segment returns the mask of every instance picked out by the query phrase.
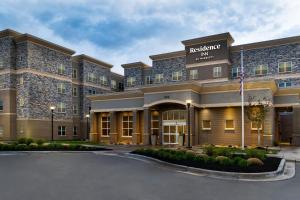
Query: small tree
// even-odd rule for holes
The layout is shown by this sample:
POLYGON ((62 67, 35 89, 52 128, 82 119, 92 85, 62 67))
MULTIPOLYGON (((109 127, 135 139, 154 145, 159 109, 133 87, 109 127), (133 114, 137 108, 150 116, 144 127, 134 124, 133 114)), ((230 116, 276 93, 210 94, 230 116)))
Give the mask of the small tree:
POLYGON ((246 111, 248 119, 253 123, 255 123, 257 127, 258 141, 258 146, 262 145, 261 144, 260 128, 263 124, 266 114, 266 113, 270 111, 272 105, 270 100, 266 98, 265 97, 261 99, 254 96, 249 96, 248 99, 248 104, 246 108, 246 111))

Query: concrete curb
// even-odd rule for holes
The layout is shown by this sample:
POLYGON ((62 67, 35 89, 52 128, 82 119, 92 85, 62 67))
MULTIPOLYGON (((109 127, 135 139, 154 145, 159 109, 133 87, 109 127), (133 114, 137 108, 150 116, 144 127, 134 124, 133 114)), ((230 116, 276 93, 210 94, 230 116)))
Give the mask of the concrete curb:
POLYGON ((130 153, 125 154, 129 157, 143 159, 157 163, 164 166, 174 168, 178 170, 196 174, 215 178, 226 179, 234 180, 249 181, 269 181, 280 180, 284 180, 284 178, 280 179, 277 178, 278 176, 283 175, 285 169, 286 163, 285 159, 282 159, 276 171, 269 172, 255 173, 243 173, 227 172, 210 170, 204 169, 185 166, 166 162, 164 161, 149 157, 130 153))

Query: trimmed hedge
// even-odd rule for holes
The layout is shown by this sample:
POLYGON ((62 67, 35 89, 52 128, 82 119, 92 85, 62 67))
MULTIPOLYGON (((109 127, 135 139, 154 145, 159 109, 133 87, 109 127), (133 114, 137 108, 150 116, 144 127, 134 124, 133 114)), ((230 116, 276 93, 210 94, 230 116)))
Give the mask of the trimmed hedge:
MULTIPOLYGON (((189 152, 183 150, 179 150, 161 149, 142 148, 134 151, 132 153, 151 157, 168 162, 176 164, 205 169, 222 171, 235 172, 243 172, 252 173, 273 171, 277 170, 277 169, 281 160, 282 159, 278 158, 264 157, 263 165, 255 165, 252 161, 250 166, 246 158, 238 156, 232 156, 232 154, 227 154, 232 157, 230 157, 219 155, 217 157, 213 156, 199 155, 189 152)), ((248 154, 244 157, 250 156, 248 154)), ((215 153, 211 154, 214 155, 215 153)))

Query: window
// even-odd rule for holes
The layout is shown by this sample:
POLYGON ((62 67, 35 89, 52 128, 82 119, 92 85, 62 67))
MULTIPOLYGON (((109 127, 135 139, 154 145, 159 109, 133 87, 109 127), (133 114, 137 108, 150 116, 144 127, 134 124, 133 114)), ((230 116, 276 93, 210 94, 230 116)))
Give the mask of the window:
POLYGON ((3 126, 0 126, 0 137, 3 136, 4 132, 4 130, 3 126))
POLYGON ((66 111, 66 107, 65 103, 60 102, 59 104, 58 102, 57 108, 57 112, 60 113, 65 113, 66 111))
POLYGON ((66 90, 65 85, 64 83, 58 83, 57 88, 58 93, 63 94, 65 94, 66 90))
POLYGON ((151 76, 146 76, 145 79, 145 84, 147 85, 151 84, 151 76))
POLYGON ((73 79, 77 79, 77 69, 73 69, 72 73, 72 77, 73 79))
POLYGON ((22 85, 24 84, 24 78, 21 76, 19 79, 19 84, 22 85))
POLYGON ((0 87, 3 87, 4 85, 5 80, 5 76, 3 75, 1 76, 0 74, 0 87))
POLYGON ((133 132, 133 118, 132 113, 128 113, 130 112, 126 113, 123 113, 122 122, 122 130, 123 136, 127 137, 131 137, 133 132))
POLYGON ((202 120, 202 129, 205 130, 211 130, 211 120, 202 120))
POLYGON ((127 80, 127 85, 128 87, 132 87, 135 86, 136 82, 136 78, 134 77, 128 77, 127 80))
POLYGON ((196 69, 192 70, 191 69, 189 73, 190 77, 191 80, 198 79, 198 70, 196 69))
POLYGON ((163 81, 163 74, 156 74, 155 77, 155 83, 162 83, 163 81))
POLYGON ((173 81, 177 81, 181 80, 182 76, 182 71, 175 71, 177 72, 172 72, 172 79, 173 81))
MULTIPOLYGON (((251 122, 251 130, 258 130, 258 127, 256 122, 251 122)), ((262 124, 261 122, 259 129, 260 130, 262 130, 262 124)))
POLYGON ((73 87, 73 96, 76 97, 77 97, 77 87, 73 87))
POLYGON ((94 89, 89 89, 88 92, 89 95, 93 95, 96 94, 96 90, 94 89))
POLYGON ((96 78, 94 74, 95 73, 88 73, 88 82, 91 82, 96 83, 96 78))
POLYGON ((113 89, 117 89, 117 84, 115 80, 111 80, 111 88, 113 89))
POLYGON ((73 136, 77 136, 77 126, 74 126, 73 129, 73 136))
POLYGON ((280 82, 278 85, 279 88, 287 88, 292 86, 291 81, 282 81, 284 82, 280 82))
POLYGON ((159 133, 159 113, 156 111, 155 111, 151 113, 151 134, 153 135, 157 135, 158 137, 159 133))
POLYGON ((64 126, 58 126, 58 135, 61 136, 66 136, 66 127, 64 126))
POLYGON ((100 76, 100 84, 105 86, 108 85, 107 77, 105 76, 100 76))
POLYGON ((3 100, 0 99, 0 111, 3 111, 4 105, 3 104, 3 100))
POLYGON ((58 68, 58 74, 63 75, 65 74, 65 66, 62 64, 60 64, 58 68))
POLYGON ((222 75, 222 67, 214 67, 213 70, 213 77, 218 78, 216 77, 221 77, 222 75))
POLYGON ((232 78, 238 78, 240 75, 240 68, 236 67, 235 67, 233 68, 232 69, 232 78))
POLYGON ((101 118, 101 132, 102 136, 109 136, 110 132, 110 118, 109 114, 103 114, 103 116, 101 118))
POLYGON ((234 130, 235 128, 234 120, 225 120, 225 130, 234 130))
POLYGON ((258 65, 255 69, 255 75, 266 75, 268 72, 268 66, 266 65, 258 65))
POLYGON ((292 62, 280 62, 278 65, 278 72, 281 73, 292 72, 292 62))
POLYGON ((78 106, 77 105, 73 105, 73 114, 78 114, 78 106))
POLYGON ((19 106, 22 107, 23 107, 25 103, 24 102, 24 98, 20 97, 19 100, 19 106))

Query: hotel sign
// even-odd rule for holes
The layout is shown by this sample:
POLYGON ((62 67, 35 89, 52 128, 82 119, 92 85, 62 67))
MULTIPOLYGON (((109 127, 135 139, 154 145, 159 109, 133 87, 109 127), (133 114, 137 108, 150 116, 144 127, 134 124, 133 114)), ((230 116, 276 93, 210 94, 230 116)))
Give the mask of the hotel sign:
POLYGON ((186 64, 191 64, 204 62, 213 61, 217 60, 228 59, 228 50, 227 43, 226 39, 221 41, 217 41, 200 44, 198 44, 190 46, 186 46, 185 51, 186 49, 186 64))

